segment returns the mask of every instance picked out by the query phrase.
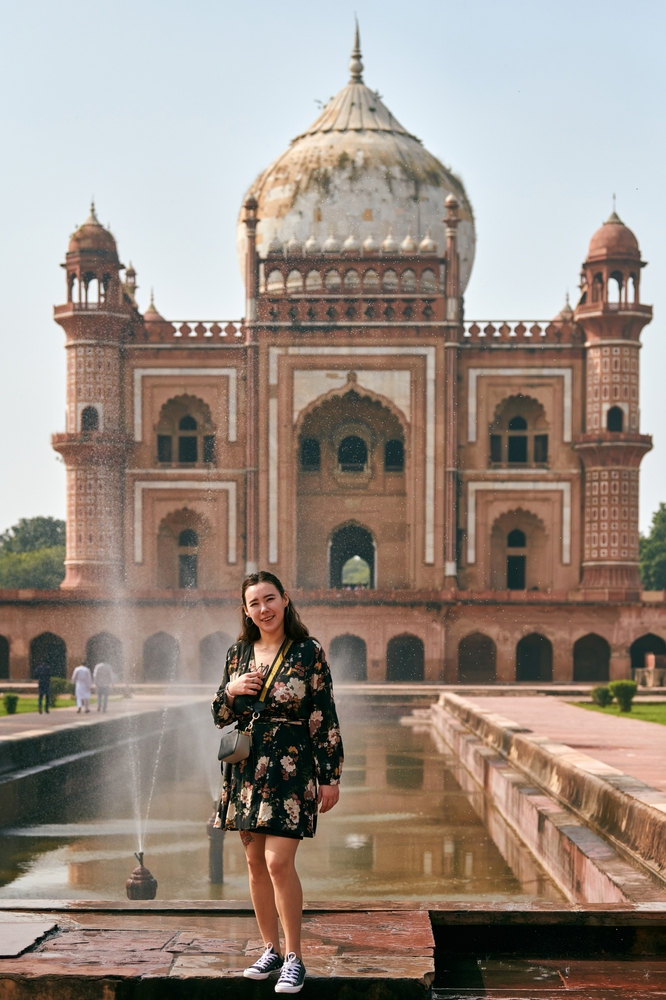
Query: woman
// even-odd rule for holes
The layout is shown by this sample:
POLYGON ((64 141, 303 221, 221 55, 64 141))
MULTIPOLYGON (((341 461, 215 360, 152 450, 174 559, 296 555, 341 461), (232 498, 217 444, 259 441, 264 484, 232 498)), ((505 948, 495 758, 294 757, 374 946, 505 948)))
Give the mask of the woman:
POLYGON ((265 699, 265 708, 252 726, 252 751, 246 760, 225 768, 218 822, 228 830, 238 830, 246 852, 253 905, 265 948, 261 958, 243 973, 249 979, 265 980, 273 972, 281 971, 275 992, 294 993, 301 991, 305 975, 301 949, 302 889, 295 867, 295 854, 301 839, 315 834, 317 814, 329 811, 338 802, 343 753, 330 673, 321 645, 310 636, 278 578, 267 571, 248 576, 242 584, 242 630, 237 643, 229 649, 222 683, 212 705, 214 721, 220 729, 236 719, 243 730, 250 721, 265 680, 281 651, 285 656, 265 699), (278 916, 284 930, 286 959, 282 958, 279 946, 278 916))

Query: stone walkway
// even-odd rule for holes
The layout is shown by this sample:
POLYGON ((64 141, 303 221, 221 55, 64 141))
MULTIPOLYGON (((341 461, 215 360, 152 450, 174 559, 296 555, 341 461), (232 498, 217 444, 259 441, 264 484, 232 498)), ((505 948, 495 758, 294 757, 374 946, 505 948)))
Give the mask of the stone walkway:
POLYGON ((566 701, 550 697, 533 697, 511 698, 487 696, 468 699, 485 710, 498 713, 526 728, 583 752, 660 790, 666 790, 666 726, 634 719, 606 715, 578 707, 566 701))

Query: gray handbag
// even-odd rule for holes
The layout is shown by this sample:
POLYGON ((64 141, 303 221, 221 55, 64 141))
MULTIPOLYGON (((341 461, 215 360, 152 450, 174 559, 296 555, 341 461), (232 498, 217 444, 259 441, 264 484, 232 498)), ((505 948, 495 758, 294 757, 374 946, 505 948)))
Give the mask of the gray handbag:
POLYGON ((241 730, 237 721, 223 728, 218 753, 218 759, 224 764, 233 764, 241 762, 249 757, 251 749, 252 732, 254 724, 265 708, 265 700, 272 685, 294 640, 288 639, 282 646, 264 683, 258 698, 253 707, 253 713, 250 721, 246 728, 241 730))

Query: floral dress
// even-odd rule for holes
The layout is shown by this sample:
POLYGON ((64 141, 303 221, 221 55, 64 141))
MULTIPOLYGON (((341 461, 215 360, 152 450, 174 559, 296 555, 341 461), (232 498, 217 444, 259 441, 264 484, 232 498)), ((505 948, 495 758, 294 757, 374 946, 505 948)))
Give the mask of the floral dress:
MULTIPOLYGON (((249 830, 299 838, 315 836, 317 814, 317 784, 339 784, 343 760, 343 749, 333 695, 331 676, 322 647, 314 638, 293 641, 267 697, 264 710, 252 729, 252 749, 249 757, 233 766, 225 765, 223 787, 219 810, 221 825, 228 830, 249 830)), ((249 723, 256 696, 236 696, 230 708, 225 699, 225 685, 253 667, 253 646, 240 642, 228 650, 222 683, 212 704, 213 717, 219 729, 238 719, 241 729, 249 723)))

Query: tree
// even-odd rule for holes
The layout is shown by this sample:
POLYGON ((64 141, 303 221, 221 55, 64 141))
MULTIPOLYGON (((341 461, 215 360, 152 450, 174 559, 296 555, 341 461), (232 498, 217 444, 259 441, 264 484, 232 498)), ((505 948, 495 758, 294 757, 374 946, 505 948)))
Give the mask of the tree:
POLYGON ((52 517, 41 517, 21 518, 18 523, 0 535, 0 553, 24 553, 33 552, 41 549, 65 546, 65 521, 59 520, 52 517))
POLYGON ((65 522, 51 517, 37 517, 28 519, 24 518, 0 536, 0 589, 58 589, 65 575, 64 561, 65 555, 65 522))
POLYGON ((652 519, 652 524, 648 535, 640 537, 639 546, 641 569, 641 577, 644 588, 648 590, 661 590, 666 589, 666 503, 661 502, 652 519))

